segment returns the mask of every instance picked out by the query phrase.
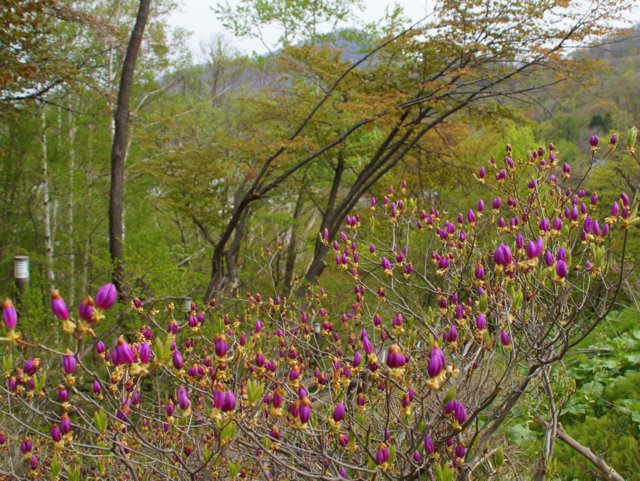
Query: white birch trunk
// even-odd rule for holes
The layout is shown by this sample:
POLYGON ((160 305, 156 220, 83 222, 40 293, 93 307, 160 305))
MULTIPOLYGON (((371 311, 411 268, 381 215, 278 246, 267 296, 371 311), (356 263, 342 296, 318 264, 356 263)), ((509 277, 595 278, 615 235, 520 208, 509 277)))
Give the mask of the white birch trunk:
POLYGON ((54 248, 53 244, 51 218, 51 208, 49 184, 47 150, 47 136, 46 131, 47 127, 46 118, 46 108, 43 104, 41 107, 41 133, 40 137, 41 145, 41 166, 43 198, 43 203, 44 219, 43 223, 44 231, 45 256, 47 279, 50 289, 54 288, 55 277, 53 265, 54 248))

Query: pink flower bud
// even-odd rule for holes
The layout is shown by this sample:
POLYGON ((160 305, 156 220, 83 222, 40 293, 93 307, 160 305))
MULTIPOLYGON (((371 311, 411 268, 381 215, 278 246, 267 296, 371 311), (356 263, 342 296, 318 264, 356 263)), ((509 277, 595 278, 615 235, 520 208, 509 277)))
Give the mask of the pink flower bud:
POLYGON ((61 320, 65 321, 69 319, 69 312, 65 302, 62 298, 57 290, 53 290, 51 294, 51 308, 55 316, 61 320))
POLYGON ((187 410, 190 406, 190 402, 187 391, 184 386, 180 386, 178 389, 176 396, 177 401, 179 406, 182 411, 187 410))
POLYGON ((3 304, 3 318, 5 325, 7 329, 12 330, 16 327, 17 323, 17 313, 13 303, 10 299, 6 298, 3 304))
POLYGON ((65 373, 70 375, 75 372, 77 366, 77 362, 75 356, 71 351, 67 350, 65 355, 63 358, 63 369, 65 373))
POLYGON ((80 318, 89 323, 93 322, 94 318, 94 301, 91 296, 87 296, 79 305, 78 307, 80 318))
POLYGON ((117 293, 115 285, 111 283, 109 283, 102 286, 98 291, 95 298, 95 302, 96 306, 103 310, 107 310, 115 304, 117 297, 117 293))

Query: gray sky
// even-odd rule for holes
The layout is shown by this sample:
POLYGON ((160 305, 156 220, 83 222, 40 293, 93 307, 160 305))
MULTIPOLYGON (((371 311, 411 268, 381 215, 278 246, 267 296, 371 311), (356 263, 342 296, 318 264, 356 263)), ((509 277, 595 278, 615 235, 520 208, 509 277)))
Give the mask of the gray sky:
MULTIPOLYGON (((221 25, 211 7, 217 4, 219 0, 179 0, 182 4, 178 11, 172 14, 169 19, 170 24, 175 27, 182 27, 194 33, 189 42, 190 49, 198 58, 200 51, 200 45, 209 41, 217 35, 221 34, 228 39, 231 45, 241 52, 248 53, 255 51, 259 53, 265 53, 267 49, 256 39, 241 39, 235 37, 221 25)), ((360 22, 370 22, 383 17, 387 7, 396 3, 403 7, 406 15, 412 19, 422 18, 427 12, 427 8, 428 0, 398 0, 394 1, 388 0, 365 0, 366 8, 364 12, 357 12, 359 19, 343 26, 358 27, 360 22)), ((280 34, 276 31, 267 31, 265 37, 274 43, 280 34)), ((230 6, 248 0, 228 0, 230 6)))
MULTIPOLYGON (((179 0, 182 6, 168 18, 171 26, 184 28, 192 32, 189 44, 190 49, 198 60, 201 54, 201 45, 209 42, 218 35, 225 37, 233 48, 241 52, 249 54, 253 52, 266 53, 266 47, 257 39, 235 37, 221 25, 212 9, 220 0, 179 0)), ((371 22, 383 17, 386 9, 395 4, 402 6, 406 15, 414 21, 424 17, 435 2, 431 0, 363 0, 366 7, 364 12, 356 12, 357 18, 344 27, 358 27, 364 22, 371 22)), ((273 45, 279 36, 279 32, 275 30, 266 30, 264 35, 267 42, 273 45)), ((640 0, 637 0, 638 4, 632 13, 627 17, 635 23, 640 22, 640 0)), ((252 0, 227 0, 230 5, 252 0)))

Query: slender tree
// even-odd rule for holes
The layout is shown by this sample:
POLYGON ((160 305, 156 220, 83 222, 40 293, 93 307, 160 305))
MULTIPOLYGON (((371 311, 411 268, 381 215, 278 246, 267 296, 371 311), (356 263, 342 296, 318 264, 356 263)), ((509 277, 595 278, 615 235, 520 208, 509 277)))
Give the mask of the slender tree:
POLYGON ((113 270, 112 278, 120 293, 122 291, 124 268, 123 248, 124 236, 124 199, 125 161, 128 143, 130 103, 130 98, 134 82, 134 70, 143 35, 149 16, 151 0, 140 0, 137 16, 127 48, 119 85, 117 105, 114 115, 115 125, 111 156, 111 180, 109 214, 109 244, 113 270))

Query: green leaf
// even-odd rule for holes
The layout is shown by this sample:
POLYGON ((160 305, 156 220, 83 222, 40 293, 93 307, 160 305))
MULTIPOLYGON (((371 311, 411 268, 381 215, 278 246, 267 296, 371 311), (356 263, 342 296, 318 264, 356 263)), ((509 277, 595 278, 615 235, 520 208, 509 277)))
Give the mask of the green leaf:
POLYGON ((625 357, 626 360, 631 364, 635 366, 636 365, 640 365, 640 354, 627 354, 625 357))
POLYGON ((516 424, 509 429, 508 434, 510 441, 516 444, 522 444, 536 439, 536 435, 535 432, 529 429, 528 426, 521 424, 516 424))
POLYGON ((73 468, 73 469, 69 467, 67 470, 68 477, 69 481, 80 481, 81 479, 81 467, 82 466, 78 465, 73 468))
POLYGON ((232 478, 238 476, 240 472, 240 462, 234 463, 230 461, 228 461, 228 466, 229 474, 232 478))
POLYGON ((53 457, 50 463, 50 467, 52 478, 52 479, 56 479, 59 475, 61 470, 61 464, 59 459, 57 456, 53 456, 53 457))
POLYGON ((8 355, 3 357, 3 361, 2 362, 3 366, 3 370, 6 374, 7 373, 11 372, 13 367, 13 359, 12 355, 8 355))
POLYGON ((258 381, 252 379, 247 382, 247 392, 248 400, 250 404, 254 404, 256 402, 261 398, 264 391, 264 385, 258 381))
POLYGON ((97 428, 99 432, 103 433, 106 431, 107 425, 107 416, 105 412, 103 411, 96 411, 94 414, 94 420, 97 428))
POLYGON ((225 425, 222 429, 220 433, 220 437, 221 441, 232 438, 235 434, 236 430, 236 425, 234 421, 231 421, 225 425))
POLYGON ((482 313, 486 313, 487 312, 488 304, 488 298, 486 294, 485 294, 481 296, 479 302, 479 308, 482 313))
POLYGON ((443 401, 443 404, 446 404, 453 400, 456 394, 456 389, 453 387, 451 387, 447 392, 443 401))

